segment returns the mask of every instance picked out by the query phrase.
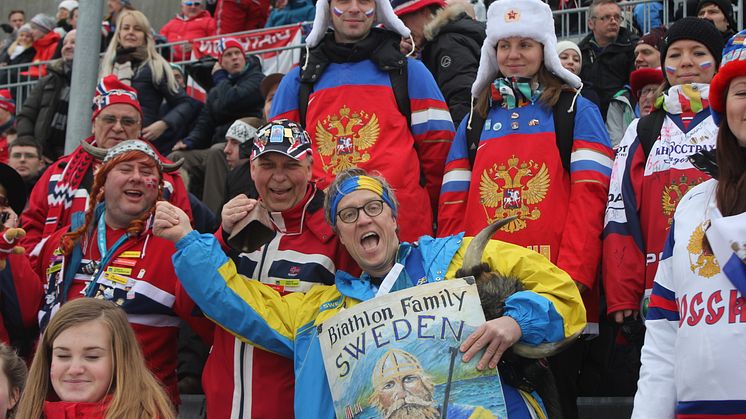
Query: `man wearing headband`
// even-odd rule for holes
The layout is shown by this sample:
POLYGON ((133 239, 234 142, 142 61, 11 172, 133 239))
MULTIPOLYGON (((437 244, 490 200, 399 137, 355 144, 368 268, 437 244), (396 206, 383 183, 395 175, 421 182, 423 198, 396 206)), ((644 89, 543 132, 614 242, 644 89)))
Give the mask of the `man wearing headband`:
POLYGON ((388 0, 323 0, 317 2, 313 27, 306 40, 309 49, 302 66, 291 70, 282 80, 273 101, 269 119, 281 118, 301 122, 313 140, 314 160, 313 175, 321 188, 326 188, 341 171, 354 166, 379 172, 389 180, 397 191, 404 206, 422 210, 403 213, 400 220, 402 239, 413 241, 423 234, 433 234, 433 209, 437 207, 445 161, 454 133, 454 128, 448 108, 438 86, 427 68, 419 61, 407 58, 399 49, 400 38, 410 38, 410 31, 395 14, 388 0))
POLYGON ((213 326, 203 317, 194 315, 194 305, 185 293, 177 291, 177 280, 170 259, 175 250, 172 243, 152 235, 152 216, 156 202, 162 198, 165 187, 164 172, 178 170, 178 165, 164 160, 150 144, 140 140, 126 140, 106 150, 83 142, 84 151, 102 162, 94 176, 90 202, 85 213, 79 212, 73 215, 71 225, 52 234, 42 247, 37 272, 45 285, 45 294, 40 303, 39 322, 43 330, 54 311, 71 299, 85 297, 105 299, 115 302, 126 312, 150 369, 163 383, 175 404, 179 402, 176 371, 178 333, 181 319, 187 321, 197 333, 209 340, 213 326))
MULTIPOLYGON (((228 237, 238 229, 237 223, 251 214, 263 212, 275 233, 271 240, 257 249, 240 254, 237 259, 237 271, 244 276, 268 285, 283 295, 293 292, 305 292, 315 284, 333 284, 335 269, 342 269, 356 273, 360 270, 341 244, 325 220, 323 208, 324 194, 310 179, 312 163, 310 138, 298 124, 285 120, 277 120, 256 129, 246 141, 250 145, 250 172, 258 194, 258 199, 251 199, 241 194, 223 206, 221 228, 215 236, 227 250, 228 237)), ((225 418, 232 417, 271 417, 284 418, 293 416, 293 364, 290 360, 241 341, 222 328, 216 328, 212 348, 202 376, 207 405, 207 417, 225 418)), ((234 124, 228 134, 235 137, 243 137, 241 125, 234 124)), ((230 249, 237 253, 240 249, 230 249)))
MULTIPOLYGON (((86 204, 93 181, 94 170, 100 165, 100 161, 90 155, 80 146, 70 154, 61 158, 49 167, 36 184, 29 199, 29 209, 23 213, 22 223, 27 235, 22 244, 33 259, 37 256, 43 241, 56 231, 70 223, 72 214, 86 210, 86 204)), ((142 125, 142 114, 136 91, 123 83, 114 75, 110 75, 100 81, 97 87, 94 102, 92 136, 82 141, 101 148, 108 149, 125 140, 140 137, 142 125)), ((187 210, 191 219, 191 211, 187 192, 178 172, 164 174, 164 198, 187 210)))
MULTIPOLYGON (((171 204, 159 203, 155 224, 156 234, 175 242, 178 250, 173 259, 175 269, 182 284, 207 316, 243 340, 295 360, 295 417, 331 417, 334 413, 331 394, 323 365, 316 327, 306 327, 315 324, 321 314, 327 318, 354 304, 422 283, 430 283, 452 278, 462 266, 466 249, 472 241, 461 234, 437 239, 424 235, 416 245, 398 240, 398 216, 403 213, 391 187, 383 178, 367 174, 362 169, 350 169, 339 174, 329 188, 324 207, 325 215, 342 242, 364 272, 359 276, 337 269, 334 286, 313 286, 303 297, 293 294, 284 296, 238 274, 232 261, 222 253, 219 242, 211 235, 201 235, 192 231, 185 214, 171 204)), ((518 341, 531 345, 561 341, 580 332, 585 325, 585 311, 578 291, 570 277, 539 254, 522 247, 486 239, 481 261, 489 265, 491 270, 516 277, 530 291, 513 294, 505 300, 505 315, 482 324, 460 347, 464 361, 468 361, 485 347, 485 354, 479 358, 477 369, 495 368, 503 352, 518 341)), ((503 390, 511 419, 532 417, 527 404, 515 388, 503 382, 503 390)), ((494 394, 486 394, 474 403, 483 403, 494 398, 494 394)))

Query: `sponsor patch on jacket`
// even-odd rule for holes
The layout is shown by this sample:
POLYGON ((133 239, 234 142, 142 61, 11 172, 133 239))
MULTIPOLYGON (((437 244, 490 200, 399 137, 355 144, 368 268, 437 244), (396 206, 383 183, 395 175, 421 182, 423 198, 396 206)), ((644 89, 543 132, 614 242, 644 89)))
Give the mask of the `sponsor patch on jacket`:
POLYGON ((112 262, 112 264, 118 265, 122 265, 130 267, 134 267, 137 263, 137 261, 129 259, 121 258, 115 258, 112 262))
POLYGON ((130 275, 133 269, 126 267, 108 266, 106 270, 106 272, 114 274, 125 275, 130 275))
POLYGON ((141 254, 141 252, 139 251, 126 251, 124 252, 123 252, 117 257, 122 258, 140 258, 141 254))

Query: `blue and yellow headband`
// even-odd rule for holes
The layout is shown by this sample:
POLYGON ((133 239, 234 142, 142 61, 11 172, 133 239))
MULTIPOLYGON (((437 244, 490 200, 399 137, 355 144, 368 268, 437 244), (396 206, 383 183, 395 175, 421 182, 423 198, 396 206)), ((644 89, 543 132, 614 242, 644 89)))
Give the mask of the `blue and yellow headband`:
POLYGON ((379 181, 369 176, 362 175, 350 177, 341 182, 336 191, 330 191, 331 194, 334 194, 331 200, 331 204, 329 210, 329 215, 332 225, 336 225, 336 216, 338 206, 343 197, 357 190, 368 190, 373 192, 380 196, 383 201, 390 207, 395 217, 397 214, 397 209, 387 191, 379 181))

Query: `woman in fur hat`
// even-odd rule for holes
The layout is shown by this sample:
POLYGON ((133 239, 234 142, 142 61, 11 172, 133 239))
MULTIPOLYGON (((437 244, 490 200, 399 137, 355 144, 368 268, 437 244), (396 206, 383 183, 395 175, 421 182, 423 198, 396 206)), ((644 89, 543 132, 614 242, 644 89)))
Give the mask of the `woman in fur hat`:
POLYGON ((725 48, 720 69, 712 80, 710 94, 710 109, 715 120, 720 120, 716 151, 694 159, 697 167, 710 173, 714 178, 694 187, 684 196, 676 209, 654 283, 646 322, 647 330, 642 355, 642 367, 634 404, 633 418, 746 417, 745 376, 741 373, 746 367, 743 349, 746 344, 746 335, 740 305, 746 292, 746 49, 743 44, 746 30, 733 36, 725 48))
MULTIPOLYGON (((448 156, 440 198, 438 235, 447 235, 463 231, 472 236, 495 220, 510 216, 518 217, 499 230, 493 238, 534 249, 565 271, 575 280, 586 305, 588 326, 586 333, 598 334, 598 292, 595 286, 601 251, 600 239, 613 155, 604 123, 596 105, 578 94, 582 84, 577 76, 562 65, 556 49, 557 42, 550 7, 538 0, 498 0, 488 9, 487 38, 481 50, 481 62, 471 93, 477 104, 459 127, 448 156)), ((558 386, 561 392, 567 390, 567 409, 574 409, 573 382, 558 386)), ((563 371, 558 379, 576 377, 578 372, 563 371)))

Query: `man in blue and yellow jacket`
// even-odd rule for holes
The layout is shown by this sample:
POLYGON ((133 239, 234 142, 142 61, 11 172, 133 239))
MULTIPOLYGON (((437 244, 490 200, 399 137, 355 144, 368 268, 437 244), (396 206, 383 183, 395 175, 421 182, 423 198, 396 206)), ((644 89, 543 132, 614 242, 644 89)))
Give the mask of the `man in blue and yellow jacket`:
MULTIPOLYGON (((238 274, 232 261, 224 255, 214 237, 192 231, 187 218, 179 209, 165 202, 159 203, 155 226, 160 236, 176 242, 177 252, 173 258, 175 269, 184 287, 207 316, 240 339, 262 348, 293 359, 296 377, 295 400, 295 417, 334 417, 332 396, 326 376, 316 327, 342 310, 386 292, 400 290, 422 283, 436 282, 451 278, 462 265, 465 251, 471 240, 462 234, 436 239, 424 235, 416 245, 399 241, 397 219, 399 208, 391 187, 380 177, 367 175, 361 169, 352 169, 339 174, 328 190, 325 206, 327 219, 349 252, 364 271, 358 279, 338 269, 334 286, 316 285, 304 294, 294 293, 282 296, 276 291, 256 281, 246 281, 238 274)), ((516 342, 534 345, 546 342, 558 342, 580 331, 584 327, 585 311, 578 291, 570 277, 539 254, 521 247, 493 240, 488 243, 482 259, 494 271, 518 277, 527 290, 515 293, 506 299, 504 316, 485 322, 460 345, 464 362, 471 359, 484 349, 476 368, 495 368, 502 353, 516 342)), ((529 402, 535 399, 504 383, 503 388, 510 418, 532 418, 531 405, 540 418, 545 416, 540 404, 529 402)), ((485 394, 485 400, 495 395, 485 394)))

